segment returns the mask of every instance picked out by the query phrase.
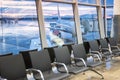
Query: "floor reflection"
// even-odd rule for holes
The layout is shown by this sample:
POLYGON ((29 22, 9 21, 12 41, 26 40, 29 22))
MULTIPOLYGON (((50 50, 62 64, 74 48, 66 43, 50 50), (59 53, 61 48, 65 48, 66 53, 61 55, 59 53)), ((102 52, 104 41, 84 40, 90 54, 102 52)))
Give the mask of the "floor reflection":
POLYGON ((107 58, 106 62, 105 60, 105 66, 108 71, 112 66, 112 58, 108 57, 110 58, 107 58))
MULTIPOLYGON (((120 75, 120 57, 113 57, 115 58, 110 59, 112 58, 108 58, 107 61, 103 61, 105 62, 101 65, 97 67, 95 67, 95 71, 96 70, 101 73, 104 77, 104 80, 120 80, 119 73, 120 75)), ((102 80, 100 76, 90 71, 86 71, 84 76, 83 73, 82 73, 76 75, 72 75, 70 78, 70 80, 102 80)))

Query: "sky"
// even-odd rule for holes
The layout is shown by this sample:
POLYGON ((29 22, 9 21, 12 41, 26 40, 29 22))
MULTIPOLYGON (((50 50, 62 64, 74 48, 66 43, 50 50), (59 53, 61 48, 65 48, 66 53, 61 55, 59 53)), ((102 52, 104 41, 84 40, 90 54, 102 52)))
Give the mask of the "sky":
MULTIPOLYGON (((14 17, 12 18, 16 17, 20 17, 23 16, 21 17, 28 15, 32 15, 30 16, 36 15, 36 11, 35 2, 34 0, 0 0, 0 14, 3 16, 10 17, 14 17)), ((60 9, 61 16, 68 15, 73 15, 72 9, 72 5, 64 4, 60 4, 58 5, 57 3, 45 2, 43 2, 42 5, 43 5, 44 15, 54 15, 58 13, 58 9, 57 7, 59 6, 59 11, 60 9)), ((84 15, 85 13, 92 14, 96 14, 96 9, 95 7, 91 7, 79 6, 79 11, 80 15, 84 15)), ((113 1, 114 0, 107 0, 108 4, 111 4, 113 1)), ((112 10, 113 9, 109 9, 108 12, 111 12, 112 10)), ((85 1, 85 2, 88 0, 78 0, 81 1, 85 1)), ((90 2, 95 0, 89 0, 90 2)))

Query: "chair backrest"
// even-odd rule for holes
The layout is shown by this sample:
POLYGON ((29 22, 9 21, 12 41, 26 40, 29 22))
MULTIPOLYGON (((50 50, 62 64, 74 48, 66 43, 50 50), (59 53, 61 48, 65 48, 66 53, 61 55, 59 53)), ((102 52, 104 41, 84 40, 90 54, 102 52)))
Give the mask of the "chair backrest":
POLYGON ((99 45, 97 41, 98 40, 92 40, 94 41, 89 41, 90 50, 93 51, 99 51, 99 45))
POLYGON ((117 41, 113 38, 108 38, 109 44, 112 46, 117 46, 117 41))
POLYGON ((70 44, 65 44, 62 46, 67 46, 70 54, 71 54, 71 53, 73 49, 72 50, 72 45, 74 45, 74 43, 68 43, 70 44))
POLYGON ((109 48, 108 43, 106 39, 99 39, 99 41, 102 49, 103 48, 109 48))
POLYGON ((87 55, 83 44, 75 44, 77 45, 72 45, 74 57, 79 58, 83 58, 85 61, 87 59, 87 55))
POLYGON ((55 60, 55 56, 54 51, 53 49, 59 46, 56 46, 52 47, 47 47, 43 49, 47 49, 48 50, 51 61, 52 64, 55 60))
POLYGON ((17 55, 12 55, 8 56, 0 57, 0 69, 1 77, 3 78, 7 78, 7 80, 14 80, 18 79, 22 77, 25 77, 26 75, 25 65, 24 62, 23 58, 21 54, 17 55))
POLYGON ((32 64, 32 68, 38 69, 42 71, 42 72, 47 71, 53 70, 52 69, 51 63, 50 59, 49 54, 47 50, 40 50, 42 51, 34 52, 30 52, 29 55, 30 53, 30 57, 32 64))
POLYGON ((8 54, 4 54, 0 55, 0 57, 12 55, 12 53, 6 53, 8 54))
POLYGON ((71 56, 67 47, 68 46, 64 46, 62 47, 54 48, 55 55, 56 59, 56 63, 57 62, 65 63, 66 65, 71 64, 71 56))
POLYGON ((18 53, 22 54, 23 58, 25 63, 26 69, 32 68, 31 62, 29 54, 29 52, 34 52, 38 50, 36 49, 33 50, 21 51, 18 53))
POLYGON ((85 49, 86 53, 89 53, 90 47, 89 42, 83 42, 85 49))
MULTIPOLYGON (((0 57, 9 56, 13 54, 11 53, 6 53, 8 54, 4 54, 0 55, 0 57)), ((1 74, 0 73, 0 75, 1 75, 1 74)))

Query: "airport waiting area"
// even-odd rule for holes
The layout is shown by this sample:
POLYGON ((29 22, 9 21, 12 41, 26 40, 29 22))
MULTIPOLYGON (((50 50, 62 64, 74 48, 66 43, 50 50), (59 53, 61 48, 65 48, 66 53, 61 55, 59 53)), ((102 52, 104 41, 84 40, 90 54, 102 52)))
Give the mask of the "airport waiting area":
POLYGON ((120 22, 120 1, 118 0, 0 0, 0 80, 120 80, 120 75, 119 77, 120 71, 120 22))
POLYGON ((52 47, 47 47, 39 51, 37 49, 25 51, 20 51, 20 53, 15 55, 14 55, 11 53, 3 55, 0 55, 0 70, 1 80, 25 80, 118 80, 120 79, 118 73, 119 75, 120 70, 119 65, 120 67, 120 49, 118 45, 119 45, 114 38, 105 38, 107 39, 102 39, 90 41, 83 44, 66 44, 60 47, 56 46, 52 47))

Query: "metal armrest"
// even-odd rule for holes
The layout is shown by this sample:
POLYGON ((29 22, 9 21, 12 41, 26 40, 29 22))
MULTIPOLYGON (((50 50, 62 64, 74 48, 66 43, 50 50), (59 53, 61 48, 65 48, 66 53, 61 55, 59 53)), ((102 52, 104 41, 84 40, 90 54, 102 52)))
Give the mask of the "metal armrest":
POLYGON ((110 46, 113 48, 118 48, 116 49, 120 50, 120 48, 117 46, 110 46))
POLYGON ((71 54, 73 54, 73 50, 71 50, 71 54))
POLYGON ((112 54, 112 53, 111 49, 107 48, 102 48, 102 50, 106 50, 110 52, 111 56, 112 54))
POLYGON ((117 48, 118 48, 118 46, 112 46, 110 47, 117 48))
POLYGON ((100 57, 98 58, 102 59, 102 54, 98 51, 90 51, 90 53, 95 53, 99 55, 100 57))
POLYGON ((82 58, 75 58, 73 59, 80 60, 83 62, 83 63, 86 68, 87 66, 87 65, 84 59, 82 58))
POLYGON ((107 48, 100 48, 104 50, 110 50, 107 48))
POLYGON ((100 48, 104 50, 108 50, 109 52, 109 48, 100 48))
POLYGON ((43 74, 41 70, 35 69, 26 69, 26 71, 31 71, 29 72, 35 71, 39 73, 42 79, 43 80, 45 80, 43 74))
POLYGON ((102 62, 98 54, 88 54, 88 55, 93 57, 93 59, 95 55, 101 63, 102 62))
POLYGON ((62 65, 65 69, 68 74, 69 72, 67 66, 63 63, 58 62, 54 62, 54 64, 58 65, 62 65))
POLYGON ((92 53, 101 53, 98 51, 89 51, 92 53))

